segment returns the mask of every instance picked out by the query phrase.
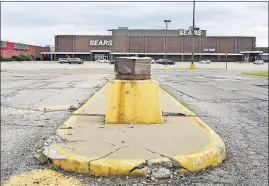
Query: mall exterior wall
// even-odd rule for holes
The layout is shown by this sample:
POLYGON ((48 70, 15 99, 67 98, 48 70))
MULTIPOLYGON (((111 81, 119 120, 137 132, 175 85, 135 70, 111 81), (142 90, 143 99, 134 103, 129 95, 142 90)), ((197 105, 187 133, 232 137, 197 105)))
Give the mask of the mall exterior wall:
MULTIPOLYGON (((78 35, 59 35, 55 37, 55 52, 88 52, 92 50, 106 50, 111 52, 130 53, 165 53, 165 36, 105 36, 99 35, 94 36, 78 35), (113 44, 104 46, 92 46, 88 43, 92 40, 112 40, 113 44)), ((233 37, 228 37, 220 36, 222 37, 212 36, 195 36, 195 42, 194 53, 237 53, 241 51, 249 51, 254 50, 256 42, 256 37, 241 37, 237 36, 233 37), (207 52, 210 48, 213 52, 207 52)), ((192 36, 167 36, 167 53, 192 53, 192 36)))
MULTIPOLYGON (((193 50, 193 36, 187 35, 173 35, 173 30, 167 36, 154 36, 158 32, 152 31, 143 36, 138 35, 142 33, 138 31, 130 36, 130 32, 127 36, 122 33, 125 30, 121 30, 121 32, 110 35, 61 35, 55 36, 55 54, 45 55, 46 58, 52 58, 56 60, 61 57, 79 57, 84 60, 91 61, 96 60, 95 54, 103 53, 110 59, 121 56, 134 56, 134 55, 143 57, 146 56, 156 59, 164 58, 165 51, 167 54, 168 58, 177 61, 191 61, 192 57, 191 54, 193 50), (108 42, 105 44, 98 45, 99 41, 108 42), (165 42, 167 38, 167 47, 165 47, 165 42)), ((230 36, 205 36, 203 35, 194 37, 194 57, 195 61, 203 59, 209 59, 213 61, 238 61, 242 60, 242 55, 239 51, 250 51, 254 50, 256 42, 256 37, 230 36), (228 57, 224 57, 226 52, 228 53, 228 57)))

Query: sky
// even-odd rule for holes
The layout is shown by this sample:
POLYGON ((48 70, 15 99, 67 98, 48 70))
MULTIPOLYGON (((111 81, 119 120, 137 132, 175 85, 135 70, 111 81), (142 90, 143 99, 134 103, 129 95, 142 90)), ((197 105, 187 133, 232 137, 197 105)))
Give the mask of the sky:
MULTIPOLYGON (((186 29, 192 25, 192 14, 193 2, 1 2, 1 40, 4 40, 42 46, 47 45, 54 45, 54 36, 63 34, 68 35, 108 35, 107 29, 115 29, 121 26, 127 27, 131 29, 164 29, 165 27, 163 20, 168 19, 172 21, 168 24, 168 29, 186 29)), ((268 2, 218 2, 214 1, 208 2, 200 2, 197 0, 195 6, 195 25, 202 29, 207 31, 207 36, 252 36, 256 37, 256 45, 259 47, 268 47, 268 2)))

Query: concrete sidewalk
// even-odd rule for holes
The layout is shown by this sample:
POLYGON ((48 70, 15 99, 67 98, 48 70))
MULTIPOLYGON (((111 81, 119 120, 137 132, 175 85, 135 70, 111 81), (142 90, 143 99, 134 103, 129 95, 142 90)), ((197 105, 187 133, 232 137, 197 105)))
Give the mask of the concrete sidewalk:
MULTIPOLYGON (((108 95, 108 84, 107 84, 96 94, 86 103, 76 111, 73 113, 76 115, 86 115, 84 114, 91 115, 105 115, 106 110, 106 106, 108 95)), ((161 101, 162 111, 166 113, 174 113, 174 114, 178 113, 195 116, 195 114, 189 110, 184 107, 183 105, 178 102, 171 96, 167 93, 161 89, 160 90, 160 95, 161 101)))
POLYGON ((186 171, 197 171, 205 168, 209 166, 215 166, 220 163, 225 159, 225 147, 220 137, 190 111, 168 94, 160 89, 161 104, 164 115, 164 124, 160 125, 148 125, 108 124, 104 125, 108 89, 106 85, 73 114, 57 131, 57 140, 51 140, 45 144, 45 149, 44 154, 53 160, 53 163, 64 169, 82 173, 89 173, 98 176, 135 174, 136 175, 152 175, 158 178, 163 178, 186 171))

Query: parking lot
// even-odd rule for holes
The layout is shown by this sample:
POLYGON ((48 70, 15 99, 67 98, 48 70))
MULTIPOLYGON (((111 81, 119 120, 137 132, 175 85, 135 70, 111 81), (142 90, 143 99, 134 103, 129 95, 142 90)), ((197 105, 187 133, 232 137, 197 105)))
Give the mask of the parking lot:
MULTIPOLYGON (((82 69, 86 70, 95 69, 113 69, 114 67, 113 65, 106 63, 102 63, 85 61, 83 65, 77 64, 60 64, 55 61, 46 61, 42 62, 26 62, 18 63, 14 62, 2 63, 2 69, 17 70, 29 70, 62 69, 82 69)), ((246 71, 259 70, 263 70, 267 71, 268 69, 268 63, 264 63, 263 65, 255 65, 251 63, 241 63, 241 64, 237 62, 228 62, 227 65, 227 69, 231 70, 246 71)), ((176 64, 174 65, 166 65, 166 66, 158 64, 154 64, 152 65, 152 69, 176 69, 181 70, 179 69, 185 70, 189 68, 190 64, 190 62, 176 62, 176 64)), ((226 63, 224 62, 213 62, 210 64, 203 64, 195 63, 197 69, 206 69, 219 70, 226 69, 226 63)))
MULTIPOLYGON (((225 70, 226 63, 213 63, 211 64, 195 64, 199 70, 186 70, 190 63, 177 63, 173 66, 153 65, 152 70, 153 77, 158 80, 160 85, 173 94, 182 101, 195 113, 220 135, 226 145, 227 153, 227 158, 225 162, 217 167, 167 180, 159 180, 149 181, 145 178, 96 178, 85 175, 69 174, 80 179, 88 185, 201 185, 255 185, 259 186, 268 185, 268 78, 247 77, 239 74, 244 71, 268 70, 268 62, 263 65, 228 63, 228 70, 225 70)), ((54 134, 57 127, 69 117, 71 105, 77 106, 85 101, 106 83, 109 78, 113 73, 113 65, 86 62, 82 65, 76 64, 58 64, 54 62, 26 62, 24 63, 1 63, 1 68, 8 71, 1 73, 1 110, 1 178, 5 180, 14 175, 42 167, 33 156, 33 152, 42 146, 43 140, 54 134)))

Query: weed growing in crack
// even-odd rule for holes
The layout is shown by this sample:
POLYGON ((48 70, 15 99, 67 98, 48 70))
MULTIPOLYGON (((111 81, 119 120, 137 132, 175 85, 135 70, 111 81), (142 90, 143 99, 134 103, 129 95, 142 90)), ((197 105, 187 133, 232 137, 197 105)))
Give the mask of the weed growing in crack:
POLYGON ((69 109, 67 109, 72 111, 77 109, 78 108, 74 105, 70 105, 69 109))

